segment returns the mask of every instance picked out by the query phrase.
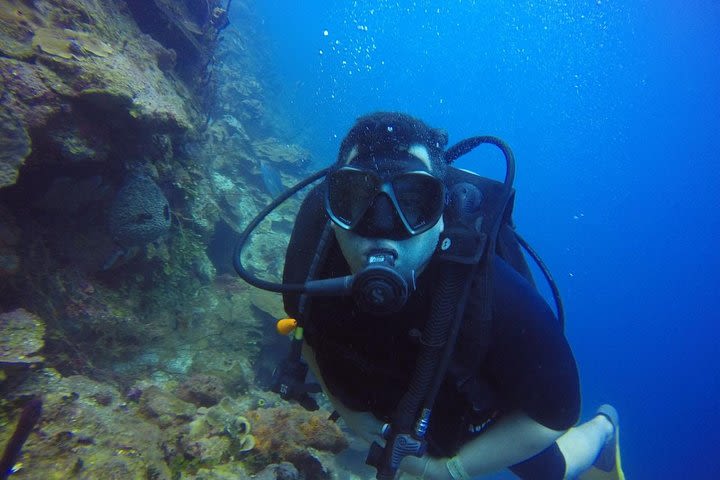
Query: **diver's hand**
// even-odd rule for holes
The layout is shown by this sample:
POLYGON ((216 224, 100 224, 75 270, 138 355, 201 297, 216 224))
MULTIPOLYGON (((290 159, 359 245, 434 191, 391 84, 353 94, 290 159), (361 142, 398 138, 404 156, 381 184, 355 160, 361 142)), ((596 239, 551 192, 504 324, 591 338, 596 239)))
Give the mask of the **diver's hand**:
POLYGON ((432 459, 427 455, 420 458, 413 456, 406 456, 400 463, 399 469, 402 473, 398 476, 398 480, 423 480, 425 479, 424 475, 432 459))
POLYGON ((296 401, 307 410, 314 411, 319 409, 317 401, 308 394, 312 393, 317 393, 321 391, 320 385, 316 383, 304 383, 308 369, 306 364, 297 359, 287 359, 278 366, 273 375, 271 390, 279 394, 283 399, 296 401))
POLYGON ((399 475, 398 480, 452 480, 446 465, 447 458, 442 458, 432 457, 427 454, 420 458, 413 456, 408 456, 403 459, 400 464, 400 471, 403 472, 399 475))

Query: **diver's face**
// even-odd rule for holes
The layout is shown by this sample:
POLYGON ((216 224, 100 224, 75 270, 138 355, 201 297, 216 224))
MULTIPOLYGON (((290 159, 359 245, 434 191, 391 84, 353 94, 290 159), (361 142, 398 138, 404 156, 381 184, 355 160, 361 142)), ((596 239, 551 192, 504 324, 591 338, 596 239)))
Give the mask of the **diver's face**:
POLYGON ((395 252, 396 256, 395 269, 405 278, 417 277, 427 265, 438 243, 440 235, 444 228, 444 223, 441 217, 438 222, 430 229, 420 234, 401 240, 363 237, 351 231, 343 229, 336 225, 332 225, 341 250, 353 273, 357 273, 366 265, 368 255, 379 250, 389 250, 395 252))
MULTIPOLYGON (((418 276, 428 263, 435 249, 444 226, 442 215, 444 200, 444 188, 441 182, 433 179, 430 155, 426 147, 418 144, 409 147, 402 159, 368 158, 359 158, 357 148, 352 149, 344 163, 349 167, 364 169, 390 177, 410 172, 415 177, 404 177, 405 185, 400 185, 401 193, 394 190, 394 206, 388 195, 372 190, 369 197, 361 175, 359 186, 346 183, 337 189, 339 202, 328 201, 327 205, 341 250, 353 273, 357 273, 367 264, 369 254, 381 251, 392 251, 395 257, 395 269, 407 279, 418 276), (344 206, 343 211, 352 211, 355 205, 364 213, 357 225, 341 224, 342 220, 332 209, 339 203, 344 206), (416 233, 414 227, 422 221, 426 221, 416 233), (406 209, 401 212, 398 207, 406 209), (409 220, 416 222, 411 225, 409 220)), ((330 181, 330 189, 338 185, 330 181)))

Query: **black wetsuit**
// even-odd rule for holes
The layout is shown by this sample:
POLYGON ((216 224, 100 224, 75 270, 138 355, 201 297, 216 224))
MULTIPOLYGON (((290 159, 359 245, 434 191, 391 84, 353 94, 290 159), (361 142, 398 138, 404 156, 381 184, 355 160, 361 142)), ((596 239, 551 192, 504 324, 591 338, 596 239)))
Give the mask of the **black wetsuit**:
MULTIPOLYGON (((497 256, 494 261, 492 337, 487 355, 473 378, 468 381, 462 376, 463 367, 455 358, 436 401, 427 437, 430 455, 450 456, 505 413, 520 410, 542 425, 555 430, 564 430, 574 425, 578 419, 580 402, 578 374, 574 358, 560 326, 551 310, 532 285, 497 256)), ((403 310, 391 316, 373 316, 359 310, 351 298, 313 298, 305 319, 305 339, 314 350, 320 371, 331 393, 352 410, 372 412, 380 420, 389 421, 401 396, 405 393, 413 370, 419 346, 417 339, 430 310, 433 280, 438 265, 431 261, 403 310)), ((510 469, 523 478, 538 479, 562 479, 565 465, 557 447, 554 443, 541 454, 510 469)), ((334 277, 349 273, 347 264, 335 244, 317 278, 334 277)), ((479 295, 472 293, 464 314, 466 318, 478 310, 479 295)))

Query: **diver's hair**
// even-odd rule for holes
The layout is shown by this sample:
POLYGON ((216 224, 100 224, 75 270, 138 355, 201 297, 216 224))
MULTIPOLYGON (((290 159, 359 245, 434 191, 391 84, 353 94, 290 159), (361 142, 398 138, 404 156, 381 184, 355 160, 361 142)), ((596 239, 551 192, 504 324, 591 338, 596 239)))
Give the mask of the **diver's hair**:
POLYGON ((357 146, 359 155, 391 155, 406 151, 412 144, 420 144, 426 147, 429 153, 432 166, 432 174, 443 178, 446 168, 446 163, 444 159, 444 150, 448 142, 448 135, 444 130, 432 128, 421 120, 400 112, 375 112, 359 118, 343 140, 341 144, 338 156, 338 164, 342 163, 347 157, 353 147, 357 146))

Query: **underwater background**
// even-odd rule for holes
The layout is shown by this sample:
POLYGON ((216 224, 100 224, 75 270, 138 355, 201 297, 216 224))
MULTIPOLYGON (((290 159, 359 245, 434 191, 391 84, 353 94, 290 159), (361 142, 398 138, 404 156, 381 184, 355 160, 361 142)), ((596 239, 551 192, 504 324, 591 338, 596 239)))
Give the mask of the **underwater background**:
MULTIPOLYGON (((517 164, 515 217, 518 230, 535 247, 554 274, 563 296, 567 317, 566 331, 580 367, 585 419, 604 401, 616 405, 621 416, 623 462, 628 478, 719 478, 720 464, 714 448, 720 440, 720 366, 717 343, 720 297, 718 290, 720 208, 720 4, 713 1, 479 1, 455 0, 411 2, 373 1, 292 3, 279 8, 270 3, 259 6, 272 42, 273 60, 282 78, 281 101, 293 106, 298 124, 320 167, 333 160, 340 138, 358 115, 375 110, 402 110, 450 132, 450 144, 472 135, 491 134, 504 138, 516 152, 517 164)), ((487 153, 461 160, 463 168, 494 172, 501 159, 489 146, 487 153)))
MULTIPOLYGON (((240 0, 0 0, 0 452, 13 480, 42 479, 265 480, 368 479, 374 472, 363 464, 368 448, 328 417, 331 406, 319 397, 320 411, 310 412, 268 390, 273 370, 287 353, 287 339, 275 333, 275 320, 284 316, 280 296, 253 288, 236 276, 231 260, 239 232, 285 188, 334 161, 341 139, 358 116, 377 110, 401 110, 448 131, 451 144, 472 135, 498 135, 511 145, 517 160, 515 219, 518 230, 540 254, 559 284, 566 311, 566 331, 581 370, 584 420, 602 403, 613 403, 621 415, 623 465, 629 479, 720 478, 720 462, 714 447, 720 443, 718 334, 720 241, 720 3, 713 1, 432 1, 270 2, 240 0), (26 433, 19 445, 9 438, 26 433)), ((301 196, 282 205, 259 226, 243 255, 244 264, 258 277, 277 280, 301 196)), ((503 175, 502 156, 492 147, 481 147, 456 164, 489 176, 503 175)))

